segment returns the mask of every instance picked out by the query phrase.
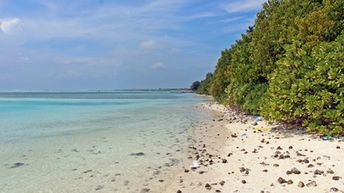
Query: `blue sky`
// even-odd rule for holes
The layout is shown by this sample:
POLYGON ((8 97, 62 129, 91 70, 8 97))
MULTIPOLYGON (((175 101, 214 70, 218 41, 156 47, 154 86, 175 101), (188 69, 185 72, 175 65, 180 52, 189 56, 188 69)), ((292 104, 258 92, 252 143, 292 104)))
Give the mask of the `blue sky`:
POLYGON ((202 79, 207 72, 213 71, 222 49, 229 47, 253 22, 256 14, 264 0, 134 0, 130 1, 116 0, 0 0, 0 90, 39 90, 46 89, 69 90, 104 89, 188 87, 192 81, 202 79))

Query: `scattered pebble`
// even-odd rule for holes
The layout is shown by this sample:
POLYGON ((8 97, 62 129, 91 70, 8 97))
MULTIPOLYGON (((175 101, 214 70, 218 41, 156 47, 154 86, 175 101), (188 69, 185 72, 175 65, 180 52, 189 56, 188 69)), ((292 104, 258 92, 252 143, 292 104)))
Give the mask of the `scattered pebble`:
POLYGON ((305 185, 301 180, 298 184, 298 187, 303 188, 305 185))
POLYGON ((332 179, 336 181, 337 181, 342 178, 339 176, 333 176, 332 179))

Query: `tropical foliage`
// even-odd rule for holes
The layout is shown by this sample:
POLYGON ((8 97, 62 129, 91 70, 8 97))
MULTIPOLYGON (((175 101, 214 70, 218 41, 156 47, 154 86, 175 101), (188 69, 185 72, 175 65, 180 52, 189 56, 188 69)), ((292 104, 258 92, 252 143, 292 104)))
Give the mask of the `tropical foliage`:
POLYGON ((229 48, 223 51, 213 74, 208 74, 205 80, 201 81, 198 92, 212 95, 220 102, 236 106, 252 114, 260 114, 269 119, 291 124, 303 126, 310 130, 328 134, 339 134, 344 132, 344 8, 344 0, 271 0, 263 5, 262 11, 258 13, 254 26, 249 28, 246 33, 229 48))

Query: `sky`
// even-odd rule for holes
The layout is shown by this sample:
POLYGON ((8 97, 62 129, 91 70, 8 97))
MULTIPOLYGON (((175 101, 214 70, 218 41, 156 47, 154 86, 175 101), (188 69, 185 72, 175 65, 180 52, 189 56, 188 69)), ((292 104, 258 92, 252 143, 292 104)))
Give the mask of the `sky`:
POLYGON ((188 87, 195 80, 202 80, 206 73, 214 70, 217 61, 223 49, 230 47, 250 25, 254 23, 255 16, 262 6, 263 0, 132 0, 128 1, 118 0, 0 0, 0 90, 73 90, 159 88, 175 88, 188 87))

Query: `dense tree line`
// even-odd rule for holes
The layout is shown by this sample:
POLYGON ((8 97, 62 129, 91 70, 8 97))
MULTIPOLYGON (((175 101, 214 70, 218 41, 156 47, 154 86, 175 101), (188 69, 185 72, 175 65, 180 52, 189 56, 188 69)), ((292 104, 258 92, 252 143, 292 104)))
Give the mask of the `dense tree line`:
POLYGON ((257 14, 254 26, 249 28, 246 33, 229 48, 223 51, 219 59, 214 73, 208 73, 197 89, 199 93, 212 95, 219 102, 235 106, 253 114, 260 114, 269 119, 295 125, 301 125, 310 130, 317 131, 327 134, 343 134, 344 126, 344 0, 270 0, 263 5, 262 11, 257 14))

